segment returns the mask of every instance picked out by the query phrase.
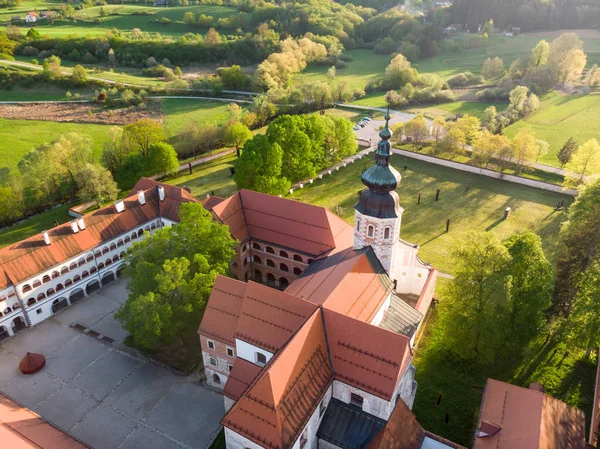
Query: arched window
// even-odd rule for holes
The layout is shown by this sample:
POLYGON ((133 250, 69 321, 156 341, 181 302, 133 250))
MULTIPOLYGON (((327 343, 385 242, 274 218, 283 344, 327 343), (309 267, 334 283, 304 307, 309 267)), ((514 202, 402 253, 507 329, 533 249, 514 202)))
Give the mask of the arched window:
POLYGON ((279 268, 282 271, 288 272, 289 270, 288 266, 286 264, 282 263, 280 263, 279 268))
POLYGON ((289 281, 286 278, 282 277, 279 280, 279 282, 280 288, 285 289, 289 285, 289 281))
POLYGON ((310 258, 307 260, 307 264, 309 264, 309 265, 313 263, 314 261, 315 260, 310 258))
POLYGON ((8 306, 5 310, 4 308, 4 314, 8 314, 13 310, 9 307, 8 306))
POLYGON ((143 231, 141 228, 138 232, 138 237, 144 236, 143 235, 143 231))
POLYGON ((371 225, 369 225, 368 228, 368 237, 373 237, 374 231, 374 227, 371 225))
POLYGON ((64 288, 64 286, 63 285, 59 283, 58 285, 57 283, 56 290, 57 292, 63 290, 64 288))
POLYGON ((253 257, 253 261, 257 263, 262 264, 262 261, 260 257, 255 255, 253 257))
POLYGON ((57 271, 53 271, 52 274, 52 279, 54 279, 60 277, 60 273, 57 271))
POLYGON ((117 262, 119 260, 119 256, 118 255, 114 255, 112 260, 113 262, 117 262))
MULTIPOLYGON (((96 273, 97 272, 97 268, 95 267, 91 267, 89 273, 92 274, 96 273)), ((102 265, 103 268, 103 264, 99 264, 102 265)))
POLYGON ((280 249, 279 254, 280 257, 289 258, 289 256, 287 252, 282 250, 281 251, 280 249))
POLYGON ((45 298, 46 296, 46 294, 42 292, 43 293, 38 294, 37 299, 37 301, 39 301, 45 298))
POLYGON ((119 247, 123 245, 124 244, 123 240, 119 239, 117 243, 118 248, 119 247))
POLYGON ((304 262, 301 256, 297 255, 294 255, 293 258, 294 261, 301 262, 303 263, 304 262))
MULTIPOLYGON (((104 262, 103 264, 102 262, 98 264, 98 270, 102 270, 104 267, 104 262)), ((92 270, 89 271, 92 272, 92 270)))
POLYGON ((34 280, 33 284, 32 285, 33 288, 36 288, 40 286, 41 285, 41 281, 39 280, 34 280))
POLYGON ((131 235, 131 239, 133 240, 137 239, 137 234, 135 232, 131 235))
POLYGON ((86 262, 90 262, 93 261, 93 255, 91 254, 89 254, 86 259, 86 262))
POLYGON ((61 268, 60 274, 63 275, 69 272, 68 266, 67 268, 66 266, 61 268))
POLYGON ((131 239, 128 235, 126 238, 125 236, 124 242, 125 244, 130 242, 131 240, 131 239))
POLYGON ((69 279, 67 281, 66 279, 64 286, 65 284, 65 288, 71 286, 73 283, 73 281, 69 279))
POLYGON ((51 280, 50 276, 46 275, 44 275, 42 281, 44 284, 50 281, 51 280))
POLYGON ((110 266, 108 265, 112 264, 112 260, 109 258, 110 259, 106 259, 105 264, 105 266, 110 266))
POLYGON ((73 278, 73 282, 79 282, 81 280, 81 276, 77 275, 73 278))
POLYGON ((384 239, 389 239, 390 235, 390 228, 388 227, 387 226, 384 230, 384 239))
POLYGON ((125 257, 126 256, 126 252, 124 251, 122 251, 119 255, 119 256, 121 259, 125 257))
POLYGON ((273 248, 268 246, 266 248, 266 252, 270 254, 275 254, 275 252, 273 248))
POLYGON ((70 264, 69 269, 69 270, 73 270, 77 268, 78 266, 76 262, 74 262, 70 264))
POLYGON ((252 245, 252 248, 255 249, 260 250, 262 249, 260 245, 259 244, 254 242, 252 245))
POLYGON ((36 301, 34 297, 28 299, 27 304, 29 306, 33 305, 36 301))
POLYGON ((32 290, 31 286, 29 284, 25 284, 22 288, 22 292, 24 293, 28 292, 32 290))
POLYGON ((301 275, 302 273, 302 269, 298 268, 299 267, 294 267, 293 272, 296 275, 301 275))
POLYGON ((112 251, 116 249, 116 245, 117 244, 113 243, 110 245, 110 251, 112 251))
POLYGON ((87 262, 86 261, 84 258, 81 258, 78 262, 78 266, 82 266, 83 265, 87 262))
POLYGON ((151 231, 152 230, 156 229, 156 223, 152 223, 150 227, 151 231))
POLYGON ((238 263, 234 261, 231 266, 232 268, 236 268, 239 267, 238 263))
POLYGON ((102 248, 102 254, 105 254, 109 252, 109 248, 105 246, 106 247, 102 248))
POLYGON ((150 231, 150 226, 148 225, 146 225, 144 229, 146 231, 150 231))
POLYGON ((275 267, 275 265, 273 261, 269 259, 266 260, 266 265, 270 267, 275 267))
POLYGON ((55 290, 53 288, 49 288, 51 289, 48 289, 46 293, 47 295, 48 296, 49 296, 55 293, 55 290))
POLYGON ((221 383, 220 377, 216 374, 213 374, 212 378, 213 378, 214 383, 219 384, 221 383))
POLYGON ((83 277, 81 278, 85 278, 89 276, 89 272, 88 271, 84 271, 81 276, 83 277))
POLYGON ((242 249, 242 253, 246 251, 247 250, 247 246, 245 243, 242 249))
POLYGON ((243 266, 246 266, 248 263, 248 258, 246 257, 244 257, 243 264, 243 266))
POLYGON ((101 249, 100 251, 99 249, 95 251, 94 254, 96 257, 100 257, 102 254, 101 249))

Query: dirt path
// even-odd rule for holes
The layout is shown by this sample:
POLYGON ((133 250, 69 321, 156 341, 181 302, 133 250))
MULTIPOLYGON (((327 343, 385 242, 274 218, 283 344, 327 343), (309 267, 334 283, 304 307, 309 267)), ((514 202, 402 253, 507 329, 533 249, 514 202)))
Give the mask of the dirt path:
POLYGON ((37 120, 63 122, 89 123, 119 125, 123 125, 131 123, 144 118, 151 118, 162 122, 163 116, 159 111, 136 111, 129 109, 125 109, 105 110, 92 103, 29 103, 25 104, 0 104, 0 118, 10 119, 37 120))

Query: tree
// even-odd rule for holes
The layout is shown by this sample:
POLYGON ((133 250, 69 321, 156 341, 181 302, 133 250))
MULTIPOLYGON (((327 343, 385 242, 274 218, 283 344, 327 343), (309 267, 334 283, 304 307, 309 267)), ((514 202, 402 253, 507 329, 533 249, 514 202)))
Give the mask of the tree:
POLYGON ((502 175, 510 165, 513 159, 514 155, 514 147, 508 141, 500 147, 496 154, 495 160, 497 161, 498 169, 502 175))
POLYGON ((493 19, 489 19, 483 26, 481 31, 483 34, 487 34, 488 37, 492 37, 494 34, 494 23, 493 19))
POLYGON ((504 244, 508 251, 510 258, 504 268, 506 274, 508 322, 513 344, 518 348, 524 347, 529 341, 537 335, 543 325, 544 312, 550 306, 554 279, 552 266, 543 253, 541 238, 530 232, 511 236, 504 244))
POLYGON ((513 139, 511 144, 513 148, 513 156, 516 167, 516 175, 520 175, 525 165, 534 161, 539 152, 539 147, 534 133, 531 129, 525 128, 518 132, 513 139))
POLYGON ((567 82, 576 82, 580 80, 584 69, 587 63, 587 56, 582 49, 573 49, 568 52, 559 69, 558 74, 558 81, 563 84, 567 82))
POLYGON ((457 120, 451 127, 452 128, 459 130, 464 134, 466 143, 471 144, 476 138, 477 134, 481 127, 481 122, 477 117, 466 114, 457 120))
POLYGON ((581 287, 580 283, 585 273, 592 265, 600 260, 600 180, 597 179, 589 184, 583 186, 575 200, 568 210, 568 220, 563 226, 560 233, 560 242, 556 265, 556 281, 552 299, 551 313, 556 316, 568 316, 574 303, 576 297, 581 287))
POLYGON ((240 157, 236 162, 234 180, 239 190, 244 188, 271 194, 282 194, 289 188, 290 183, 286 178, 282 176, 282 166, 283 152, 279 144, 270 142, 266 136, 258 134, 245 143, 243 152, 240 157))
POLYGON ((489 106, 484 112, 481 121, 481 125, 485 128, 492 133, 496 133, 499 126, 497 118, 497 111, 495 106, 489 106))
POLYGON ((550 43, 548 58, 548 64, 553 71, 554 77, 557 82, 564 83, 577 76, 578 71, 580 76, 579 68, 584 69, 586 56, 583 52, 583 42, 576 33, 564 33, 550 43))
POLYGON ((550 46, 548 42, 544 40, 541 40, 532 51, 530 59, 530 67, 538 67, 546 64, 548 60, 550 46))
POLYGON ((27 38, 32 40, 36 40, 41 38, 42 37, 40 32, 36 29, 34 28, 30 28, 32 29, 29 29, 26 35, 27 38))
POLYGON ((573 154, 577 148, 577 142, 571 136, 561 148, 557 154, 557 158, 562 168, 568 163, 569 163, 571 159, 573 154))
POLYGON ((163 228, 139 242, 135 242, 125 260, 126 272, 130 277, 127 302, 118 310, 115 316, 131 335, 135 344, 141 348, 154 349, 161 344, 173 342, 186 331, 195 327, 200 320, 209 295, 217 275, 226 273, 230 261, 234 254, 235 241, 231 236, 227 227, 212 220, 210 213, 197 203, 185 203, 180 206, 180 223, 176 226, 163 228))
POLYGON ((87 80, 87 70, 82 66, 78 64, 73 69, 71 76, 71 78, 74 84, 79 85, 85 85, 85 84, 87 80))
POLYGON ((21 217, 24 212, 22 191, 16 191, 10 186, 4 186, 0 185, 0 223, 2 226, 10 224, 21 217))
POLYGON ((237 157, 240 158, 240 150, 243 146, 252 136, 251 132, 245 124, 238 122, 233 124, 228 127, 225 133, 224 140, 227 145, 231 145, 235 148, 237 157))
POLYGON ((177 173, 179 167, 179 163, 175 149, 169 144, 162 142, 158 142, 153 144, 149 147, 147 159, 148 158, 147 167, 150 174, 158 174, 162 176, 177 173))
POLYGON ((108 140, 104 142, 103 149, 100 160, 102 165, 110 171, 114 176, 121 168, 126 159, 129 154, 127 147, 122 144, 122 137, 123 131, 121 127, 113 126, 108 131, 108 140))
POLYGON ((538 147, 538 151, 534 162, 538 162, 539 159, 547 154, 549 150, 549 144, 547 141, 540 139, 536 139, 536 143, 538 147))
POLYGON ((487 168, 490 162, 508 142, 506 136, 492 134, 491 132, 485 129, 478 134, 474 143, 473 156, 474 163, 479 166, 487 168))
POLYGON ((60 77, 62 73, 61 70, 61 59, 57 56, 54 55, 44 59, 43 66, 43 75, 47 78, 51 79, 60 77))
POLYGON ((498 57, 493 58, 495 59, 487 58, 484 62, 482 68, 481 75, 487 80, 493 80, 498 78, 502 76, 505 72, 503 60, 498 57))
POLYGON ((177 142, 177 151, 180 157, 184 158, 198 155, 212 151, 219 145, 221 138, 221 132, 219 128, 211 124, 206 125, 198 121, 190 120, 185 126, 177 142))
POLYGON ((184 13, 183 22, 188 25, 194 24, 195 20, 194 14, 191 12, 189 11, 184 13))
POLYGON ((493 233, 471 234, 453 249, 453 254, 456 264, 454 271, 454 278, 448 289, 446 303, 442 302, 440 312, 441 326, 445 331, 444 341, 448 349, 465 359, 477 359, 484 362, 493 360, 504 341, 502 324, 506 315, 505 277, 501 271, 509 259, 508 251, 493 233))
POLYGON ((79 198, 83 201, 95 201, 100 205, 113 201, 117 198, 119 191, 118 187, 111 174, 107 169, 87 162, 84 168, 77 173, 76 178, 76 182, 78 186, 78 192, 79 198))
POLYGON ((411 64, 405 56, 401 54, 397 54, 391 61, 385 70, 384 77, 384 88, 396 90, 401 88, 408 83, 414 84, 418 79, 418 74, 417 70, 411 67, 411 64))
POLYGON ((227 89, 241 90, 250 88, 251 80, 248 75, 244 73, 239 65, 233 65, 228 68, 222 68, 218 72, 224 87, 227 89))
POLYGON ((595 139, 591 139, 579 147, 575 153, 574 153, 570 162, 566 164, 566 170, 576 173, 580 177, 576 178, 567 177, 565 181, 566 185, 580 185, 586 176, 600 173, 600 143, 595 139))
POLYGON ((293 182, 300 180, 315 177, 316 171, 314 164, 315 156, 311 142, 307 135, 301 128, 303 119, 298 116, 283 115, 274 120, 268 127, 266 135, 270 142, 277 143, 283 152, 281 170, 281 175, 293 182))
POLYGON ((221 42, 221 37, 219 33, 213 28, 211 27, 208 31, 205 37, 204 42, 209 46, 215 46, 221 42))
POLYGON ((151 145, 165 140, 165 135, 162 126, 154 120, 150 119, 142 119, 123 127, 123 137, 125 144, 129 145, 132 151, 139 151, 144 156, 148 156, 148 151, 151 145))
POLYGON ((333 81, 335 79, 336 75, 336 68, 335 66, 331 66, 327 71, 327 78, 331 81, 333 81))
POLYGON ((436 146, 438 142, 444 133, 445 121, 443 117, 438 116, 434 118, 432 125, 431 134, 435 140, 435 141, 436 146))
POLYGON ((413 145, 415 149, 422 146, 425 140, 429 135, 429 128, 425 119, 422 115, 418 115, 403 126, 404 134, 412 140, 413 145))

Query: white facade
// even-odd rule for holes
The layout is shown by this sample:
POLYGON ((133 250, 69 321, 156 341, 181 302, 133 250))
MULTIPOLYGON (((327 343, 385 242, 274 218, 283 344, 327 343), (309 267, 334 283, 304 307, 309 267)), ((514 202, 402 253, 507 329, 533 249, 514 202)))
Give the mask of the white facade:
POLYGON ((236 338, 236 351, 237 357, 240 357, 254 364, 262 367, 266 365, 273 356, 273 353, 272 353, 242 340, 236 338), (263 355, 266 361, 262 364, 259 359, 259 354, 263 355))
POLYGON ((396 218, 391 218, 381 219, 362 214, 355 210, 354 239, 354 249, 360 249, 371 246, 383 267, 388 273, 392 273, 394 268, 394 264, 397 258, 395 254, 400 235, 402 208, 400 208, 400 215, 396 218))

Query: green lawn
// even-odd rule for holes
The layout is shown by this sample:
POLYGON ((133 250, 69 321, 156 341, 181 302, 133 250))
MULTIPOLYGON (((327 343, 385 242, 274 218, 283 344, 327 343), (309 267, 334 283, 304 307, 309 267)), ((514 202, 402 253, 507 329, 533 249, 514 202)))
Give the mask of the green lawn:
MULTIPOLYGON (((404 210, 401 237, 407 241, 421 245, 420 256, 422 260, 429 262, 442 271, 451 272, 453 267, 451 249, 455 241, 462 239, 470 231, 491 231, 497 233, 504 240, 516 232, 532 231, 542 236, 545 253, 550 259, 554 259, 557 247, 556 237, 560 224, 565 218, 565 212, 554 212, 554 206, 562 199, 567 205, 572 201, 569 197, 429 164, 395 155, 392 163, 401 171, 402 181, 397 190, 404 210), (513 211, 508 221, 501 221, 505 208, 510 206, 513 211), (446 219, 451 219, 450 232, 445 234, 446 219), (436 188, 441 190, 440 201, 435 201, 436 188), (421 205, 416 204, 421 193, 421 205), (406 163, 408 170, 401 170, 406 163), (471 190, 465 192, 469 184, 471 190)), ((362 168, 372 163, 361 160, 296 192, 291 196, 295 199, 337 210, 346 221, 352 223, 357 191, 363 188, 360 179, 362 168)))
POLYGON ((550 144, 549 153, 541 159, 540 162, 555 166, 559 165, 556 156, 560 148, 569 137, 573 137, 580 145, 592 138, 600 139, 600 127, 597 122, 600 115, 600 94, 565 96, 554 92, 544 98, 538 111, 530 116, 506 128, 504 133, 512 138, 519 130, 530 127, 535 133, 537 138, 545 140, 550 144))
MULTIPOLYGON (((174 22, 183 21, 183 17, 186 12, 193 12, 196 17, 202 14, 211 16, 216 20, 220 18, 225 18, 238 13, 235 9, 222 6, 205 5, 177 6, 166 8, 156 8, 151 6, 137 5, 104 5, 76 11, 72 20, 56 20, 52 23, 46 20, 41 20, 33 26, 44 35, 50 36, 83 35, 104 35, 107 30, 114 28, 127 32, 137 27, 144 32, 149 32, 172 36, 180 36, 190 32, 199 33, 205 33, 208 29, 190 26, 174 22), (167 25, 153 22, 164 17, 169 18, 172 22, 167 25), (102 7, 107 14, 103 19, 99 14, 102 7), (95 19, 100 19, 101 23, 95 23, 95 19)), ((24 2, 22 7, 12 10, 5 10, 0 16, 0 21, 8 23, 13 15, 20 15, 23 20, 28 10, 35 8, 39 11, 46 10, 47 6, 42 2, 24 2)), ((24 24, 19 24, 25 34, 29 27, 24 24)))
MULTIPOLYGON (((335 82, 347 82, 351 88, 364 88, 368 80, 375 75, 383 73, 390 60, 390 56, 377 54, 371 50, 363 49, 347 50, 345 54, 354 58, 349 62, 347 67, 337 70, 336 75, 335 82)), ((328 66, 316 66, 312 65, 294 78, 294 84, 307 84, 319 81, 329 82, 326 73, 329 68, 328 66)))
POLYGON ((0 140, 2 144, 0 148, 0 172, 7 170, 16 170, 18 162, 22 159, 23 155, 33 148, 42 144, 51 142, 66 133, 73 132, 90 136, 93 142, 95 158, 99 158, 103 144, 107 138, 107 125, 44 121, 26 120, 12 120, 0 118, 0 140))
MULTIPOLYGON (((430 431, 467 447, 471 446, 484 386, 487 378, 493 378, 526 387, 532 382, 540 382, 545 388, 548 394, 583 410, 586 416, 588 430, 593 402, 595 379, 595 363, 584 360, 584 352, 575 350, 560 343, 545 343, 545 335, 542 335, 527 348, 521 360, 507 359, 498 359, 494 364, 486 365, 458 360, 447 349, 443 344, 444 337, 442 329, 436 326, 437 311, 433 308, 431 317, 415 355, 416 379, 419 385, 413 410, 421 425, 430 431), (450 420, 446 424, 446 414, 450 420)), ((444 288, 450 281, 439 279, 436 296, 440 301, 439 307, 443 307, 444 295, 444 288)))
POLYGON ((455 102, 434 105, 412 106, 405 108, 406 111, 417 114, 422 114, 429 118, 434 118, 440 116, 446 119, 454 116, 457 114, 469 114, 481 118, 486 108, 490 106, 495 106, 498 112, 506 109, 507 103, 492 103, 473 101, 457 101, 455 102))

